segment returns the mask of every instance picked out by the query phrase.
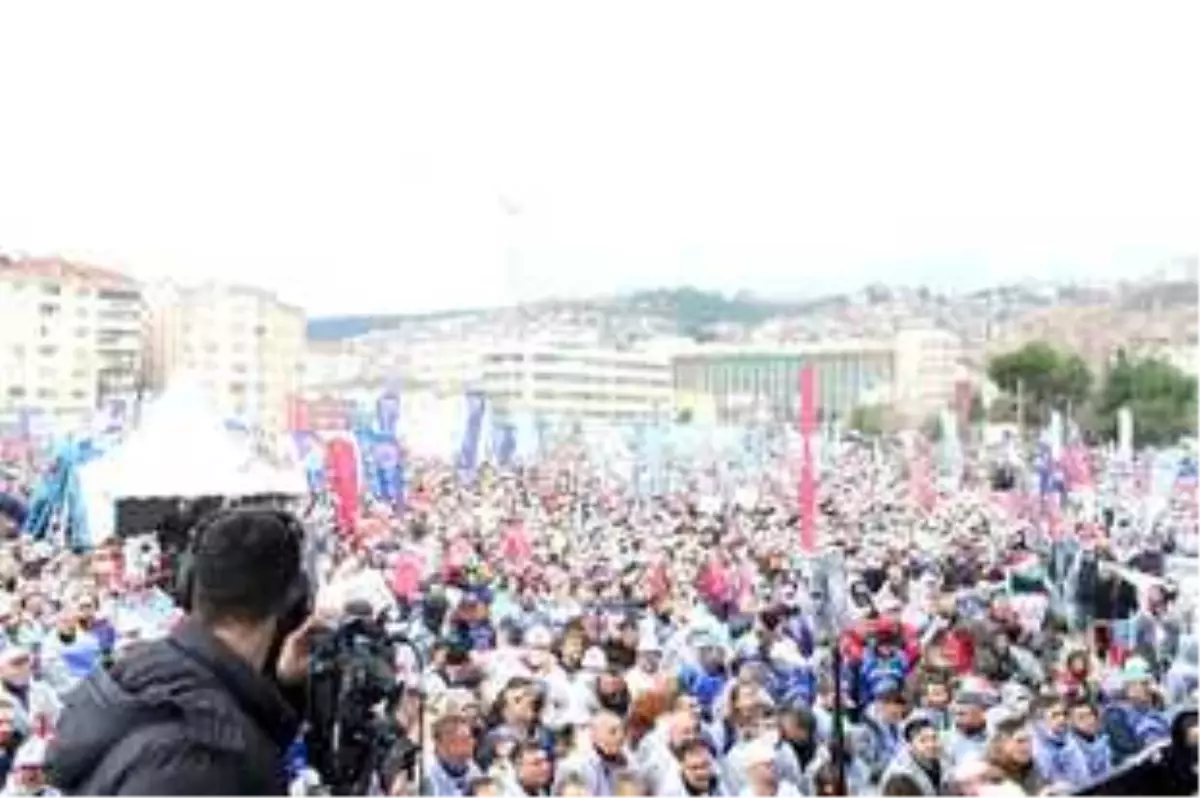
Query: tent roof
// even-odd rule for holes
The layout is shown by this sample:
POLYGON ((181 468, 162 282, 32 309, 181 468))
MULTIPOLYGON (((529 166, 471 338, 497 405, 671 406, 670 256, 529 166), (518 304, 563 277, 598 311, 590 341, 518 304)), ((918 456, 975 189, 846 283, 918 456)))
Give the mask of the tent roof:
POLYGON ((306 481, 300 470, 284 470, 262 461, 250 447, 237 441, 220 418, 207 404, 200 388, 181 382, 172 385, 160 396, 145 407, 138 425, 117 447, 95 462, 88 465, 89 479, 98 479, 113 500, 138 497, 157 497, 244 496, 262 494, 300 495, 306 491, 306 481))

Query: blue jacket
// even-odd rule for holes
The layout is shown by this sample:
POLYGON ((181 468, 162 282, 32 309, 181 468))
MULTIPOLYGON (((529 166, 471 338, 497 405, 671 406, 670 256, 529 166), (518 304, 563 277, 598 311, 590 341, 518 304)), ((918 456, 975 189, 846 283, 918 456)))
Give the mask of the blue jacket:
POLYGON ((1090 781, 1088 765, 1083 753, 1070 735, 1065 732, 1055 735, 1040 725, 1034 737, 1034 757, 1036 766, 1041 777, 1048 783, 1066 783, 1076 787, 1082 787, 1090 781))
POLYGON ((1106 775, 1112 769, 1112 751, 1107 735, 1102 732, 1089 740, 1075 733, 1070 735, 1083 755, 1091 779, 1098 779, 1106 775))
POLYGON ((1140 752, 1153 743, 1170 738, 1169 724, 1165 715, 1157 709, 1140 709, 1127 702, 1121 702, 1109 706, 1104 713, 1104 728, 1110 740, 1114 764, 1118 765, 1130 757, 1140 752))

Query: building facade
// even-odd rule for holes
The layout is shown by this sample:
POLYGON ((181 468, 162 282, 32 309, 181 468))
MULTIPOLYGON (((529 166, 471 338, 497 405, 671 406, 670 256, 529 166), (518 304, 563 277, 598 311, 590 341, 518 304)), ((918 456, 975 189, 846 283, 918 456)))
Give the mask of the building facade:
POLYGON ((672 382, 669 356, 656 353, 620 350, 597 346, 516 342, 508 345, 492 345, 483 351, 478 386, 492 400, 497 412, 522 410, 549 417, 572 417, 619 421, 668 417, 672 406, 672 382))
POLYGON ((797 344, 705 345, 675 356, 671 362, 675 395, 705 404, 718 421, 732 423, 775 421, 795 423, 799 417, 801 371, 810 364, 814 369, 818 418, 826 420, 848 419, 855 407, 866 405, 890 405, 906 422, 914 423, 952 402, 962 348, 955 335, 943 330, 919 328, 900 332, 890 339, 857 339, 797 344))
POLYGON ((114 402, 129 404, 136 400, 144 384, 147 311, 141 286, 133 279, 118 272, 56 258, 8 258, 0 255, 0 407, 7 411, 28 410, 52 416, 68 424, 85 421, 99 406, 114 402))
MULTIPOLYGON (((388 365, 385 373, 369 365, 373 360, 367 357, 362 378, 378 390, 385 386, 402 386, 405 391, 423 391, 445 397, 479 390, 489 397, 493 412, 502 417, 507 413, 529 412, 549 417, 571 417, 616 420, 646 419, 671 412, 672 390, 669 354, 657 352, 628 351, 576 340, 472 338, 395 342, 381 353, 376 340, 367 343, 388 365)), ((309 395, 336 390, 337 385, 308 385, 309 395)))
POLYGON ((220 412, 272 433, 286 429, 291 401, 301 389, 306 338, 306 316, 302 309, 285 303, 269 292, 249 287, 210 284, 193 288, 163 287, 155 299, 152 330, 152 374, 154 387, 163 388, 174 376, 185 374, 202 385, 220 412))

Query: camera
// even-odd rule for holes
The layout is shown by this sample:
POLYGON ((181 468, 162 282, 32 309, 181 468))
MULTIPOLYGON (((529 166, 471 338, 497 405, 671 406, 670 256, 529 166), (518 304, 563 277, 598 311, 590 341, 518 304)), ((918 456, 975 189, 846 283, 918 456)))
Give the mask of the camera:
MULTIPOLYGON (((305 738, 310 766, 319 773, 330 795, 361 795, 371 793, 372 779, 382 776, 385 759, 402 736, 394 717, 394 709, 403 696, 404 686, 398 679, 395 663, 395 652, 398 645, 411 645, 404 636, 391 631, 382 619, 373 618, 370 606, 347 606, 345 619, 314 647, 310 668, 307 734, 305 738)), ((416 766, 415 759, 408 764, 410 769, 416 766)))

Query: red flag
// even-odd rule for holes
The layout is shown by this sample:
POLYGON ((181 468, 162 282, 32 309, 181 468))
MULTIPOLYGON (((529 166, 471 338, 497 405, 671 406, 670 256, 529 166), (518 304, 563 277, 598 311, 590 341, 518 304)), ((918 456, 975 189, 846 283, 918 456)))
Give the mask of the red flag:
POLYGON ((340 532, 345 536, 352 535, 356 529, 358 517, 358 460, 354 445, 351 441, 339 437, 330 440, 326 448, 326 460, 329 483, 335 498, 337 525, 340 532))
POLYGON ((808 554, 816 551, 816 492, 814 454, 812 448, 812 436, 816 429, 815 386, 815 371, 811 365, 805 365, 800 372, 800 433, 803 447, 799 490, 800 530, 800 549, 808 554))

